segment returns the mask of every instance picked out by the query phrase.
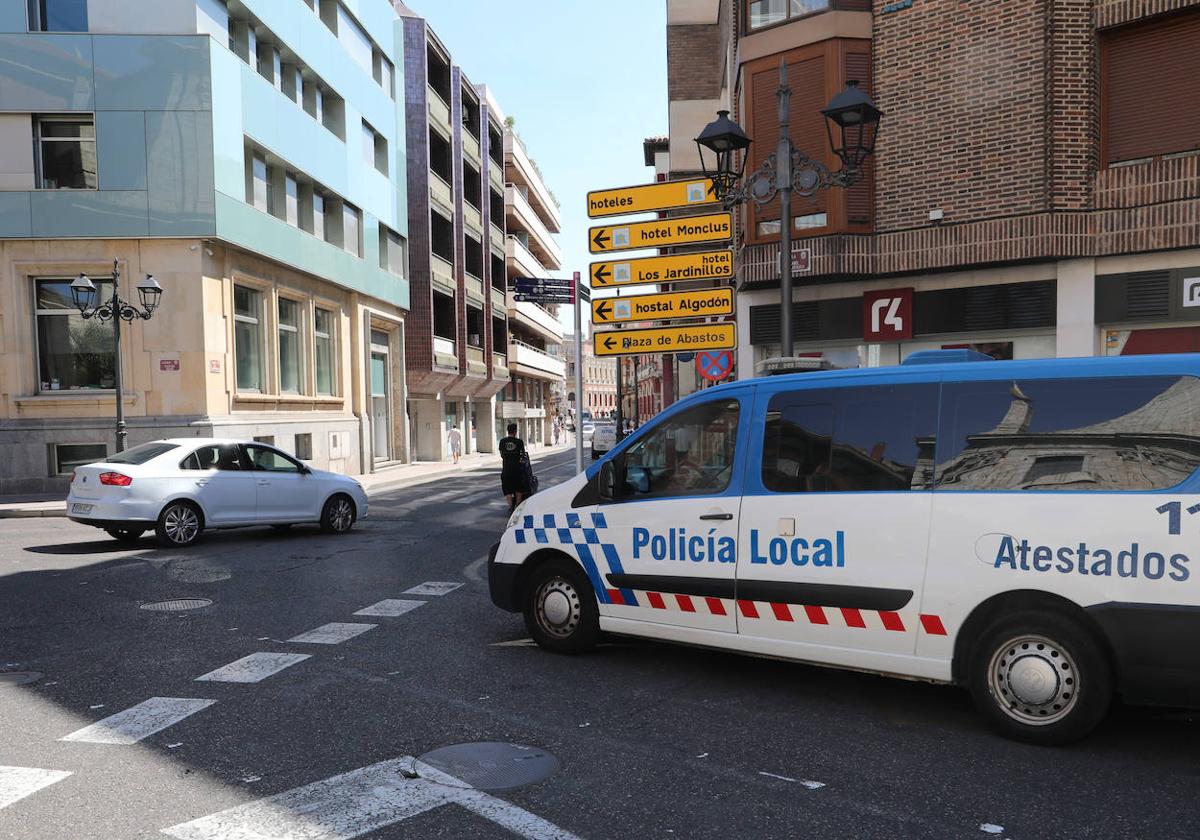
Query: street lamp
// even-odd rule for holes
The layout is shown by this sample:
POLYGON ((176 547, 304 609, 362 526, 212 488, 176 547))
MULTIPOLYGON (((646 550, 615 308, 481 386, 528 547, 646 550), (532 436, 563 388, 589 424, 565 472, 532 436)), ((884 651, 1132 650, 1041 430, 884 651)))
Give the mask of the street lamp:
POLYGON ((121 321, 149 320, 159 305, 163 290, 153 276, 149 274, 137 287, 141 308, 119 297, 119 263, 114 259, 112 297, 96 306, 97 288, 89 277, 82 273, 70 285, 72 301, 84 319, 98 318, 102 323, 111 320, 113 324, 116 410, 116 452, 124 451, 127 434, 123 406, 123 387, 121 349, 121 321))
POLYGON ((724 110, 695 138, 704 174, 713 181, 713 192, 728 210, 749 200, 762 207, 779 196, 780 205, 781 356, 788 358, 793 354, 791 245, 792 223, 791 197, 793 192, 810 199, 820 190, 834 187, 847 188, 858 182, 866 159, 873 153, 881 112, 853 80, 823 108, 831 148, 842 162, 842 168, 836 172, 792 146, 789 129, 791 91, 788 86, 786 63, 781 59, 779 87, 776 94, 778 103, 779 141, 776 151, 739 185, 745 169, 748 148, 752 141, 724 110), (716 155, 716 166, 710 170, 705 159, 704 148, 716 155), (741 161, 735 161, 740 151, 741 161))

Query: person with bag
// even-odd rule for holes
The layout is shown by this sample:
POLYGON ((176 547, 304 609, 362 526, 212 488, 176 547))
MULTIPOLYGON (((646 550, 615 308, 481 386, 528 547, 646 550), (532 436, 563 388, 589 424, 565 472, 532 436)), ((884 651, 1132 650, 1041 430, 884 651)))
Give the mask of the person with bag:
POLYGON ((514 422, 507 425, 507 436, 499 440, 499 449, 502 460, 502 469, 501 476, 502 490, 509 504, 510 513, 532 493, 532 470, 523 440, 516 436, 518 428, 514 422))

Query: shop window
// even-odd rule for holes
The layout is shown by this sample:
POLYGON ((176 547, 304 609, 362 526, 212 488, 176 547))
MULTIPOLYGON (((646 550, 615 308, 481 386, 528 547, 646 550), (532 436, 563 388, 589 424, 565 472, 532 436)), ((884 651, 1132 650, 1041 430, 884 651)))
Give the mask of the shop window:
MULTIPOLYGON (((35 280, 35 304, 40 391, 45 392, 88 389, 112 389, 115 383, 114 333, 111 321, 102 321, 98 318, 84 319, 72 302, 70 280, 62 279, 35 280)), ((107 302, 112 296, 112 280, 92 277, 97 289, 97 301, 107 302)))
POLYGON ((90 116, 86 118, 35 116, 36 147, 38 152, 37 167, 37 182, 40 189, 96 189, 98 185, 94 120, 90 116))
POLYGON ((262 296, 260 292, 241 286, 235 286, 234 294, 235 324, 235 350, 236 388, 242 391, 264 391, 262 339, 262 296))
POLYGON ((303 371, 302 354, 300 338, 300 303, 284 298, 280 298, 278 304, 278 329, 279 383, 281 393, 296 394, 302 392, 303 371))
POLYGON ((30 31, 58 32, 88 32, 87 0, 28 0, 29 26, 30 31))
POLYGON ((103 443, 78 443, 74 444, 52 444, 51 464, 53 476, 70 475, 76 468, 105 460, 107 456, 107 445, 103 443))
POLYGON ((334 333, 334 312, 317 307, 314 311, 314 343, 316 394, 331 397, 334 393, 333 383, 334 333))

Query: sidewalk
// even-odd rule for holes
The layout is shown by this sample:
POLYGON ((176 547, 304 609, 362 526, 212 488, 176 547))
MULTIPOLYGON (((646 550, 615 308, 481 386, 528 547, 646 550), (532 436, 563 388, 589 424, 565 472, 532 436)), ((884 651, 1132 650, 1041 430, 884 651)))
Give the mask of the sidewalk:
MULTIPOLYGON (((368 494, 428 483, 444 477, 487 470, 498 470, 501 462, 499 455, 489 454, 474 454, 461 457, 457 466, 450 461, 440 462, 421 462, 392 467, 376 473, 355 476, 368 494)), ((14 518, 65 517, 65 496, 44 495, 0 496, 0 519, 14 518)), ((574 444, 564 444, 557 446, 536 446, 530 450, 531 461, 535 464, 546 457, 573 451, 574 444)))

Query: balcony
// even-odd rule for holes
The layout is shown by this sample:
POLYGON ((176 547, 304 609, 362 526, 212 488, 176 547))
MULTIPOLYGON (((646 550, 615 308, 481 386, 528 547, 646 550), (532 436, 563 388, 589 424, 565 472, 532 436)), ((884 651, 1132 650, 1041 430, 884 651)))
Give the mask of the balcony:
POLYGON ((435 335, 433 341, 434 361, 436 366, 448 367, 457 369, 458 363, 453 340, 435 335))
POLYGON ((503 165, 489 159, 488 164, 488 175, 490 183, 499 191, 503 191, 505 185, 504 176, 503 165))
POLYGON ((445 210, 452 219, 454 211, 454 201, 451 187, 442 177, 431 169, 429 173, 430 195, 431 201, 445 210))
POLYGON ((540 171, 529 156, 522 141, 510 131, 506 131, 504 141, 505 160, 508 180, 529 188, 530 200, 548 228, 557 234, 561 229, 561 218, 559 210, 544 183, 540 171))
POLYGON ((491 290, 491 300, 493 309, 500 312, 506 311, 507 306, 506 299, 506 295, 503 289, 493 287, 491 290))
POLYGON ((467 346, 466 350, 467 366, 468 372, 475 374, 486 376, 487 370, 484 355, 484 351, 480 348, 467 346))
POLYGON ((537 348, 515 339, 510 339, 508 356, 511 370, 521 375, 550 380, 562 380, 565 376, 565 363, 560 359, 550 355, 537 348))
POLYGON ((545 274, 543 267, 527 248, 525 248, 515 236, 509 235, 505 239, 506 249, 506 258, 509 268, 515 271, 518 276, 539 277, 545 274))
POLYGON ((506 380, 510 377, 506 355, 493 351, 492 358, 492 378, 498 380, 506 380))
POLYGON ((464 200, 463 205, 463 220, 465 225, 476 233, 479 238, 482 239, 483 233, 483 226, 481 212, 470 204, 469 202, 464 200))
POLYGON ((462 143, 464 156, 473 163, 478 168, 481 164, 481 150, 480 143, 464 126, 462 134, 462 143))
POLYGON ((464 285, 468 296, 473 299, 481 305, 484 303, 484 285, 482 279, 476 277, 466 272, 464 285))
POLYGON ((544 308, 534 303, 528 302, 518 302, 514 300, 510 292, 507 299, 507 308, 510 319, 535 332, 546 340, 556 344, 561 344, 563 340, 563 328, 557 317, 544 308))
POLYGON ((441 97, 431 86, 427 86, 427 95, 429 119, 431 125, 439 131, 448 140, 452 138, 450 118, 450 109, 441 97))
POLYGON ((505 240, 505 231, 493 221, 490 225, 490 233, 491 243, 495 245, 502 246, 505 240))
POLYGON ((457 286, 455 281, 453 265, 449 262, 436 254, 431 254, 431 276, 434 286, 451 295, 455 294, 457 286))
POLYGON ((541 218, 534 210, 523 190, 514 185, 507 185, 505 193, 505 202, 507 226, 510 231, 521 230, 528 233, 532 252, 544 268, 554 270, 560 268, 562 263, 562 255, 560 247, 554 240, 541 218))

